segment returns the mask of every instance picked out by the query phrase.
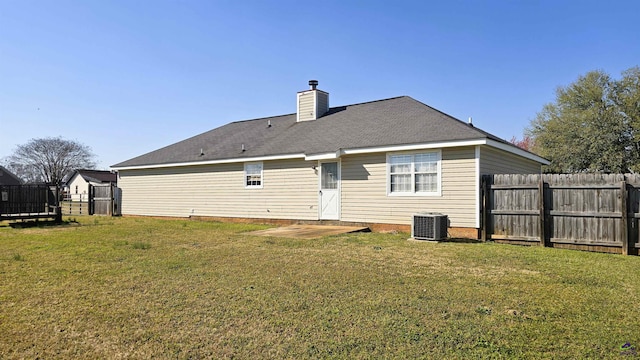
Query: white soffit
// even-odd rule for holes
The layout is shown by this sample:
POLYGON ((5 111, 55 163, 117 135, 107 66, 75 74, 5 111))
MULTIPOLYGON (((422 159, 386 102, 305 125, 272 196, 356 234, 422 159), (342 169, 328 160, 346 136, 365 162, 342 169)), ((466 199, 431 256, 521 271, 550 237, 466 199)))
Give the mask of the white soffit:
POLYGON ((487 139, 486 145, 500 149, 526 158, 535 161, 539 162, 545 165, 549 165, 550 161, 539 156, 519 148, 514 145, 513 146, 509 145, 493 140, 487 139))
POLYGON ((112 167, 115 170, 131 170, 148 169, 163 168, 178 167, 193 166, 210 165, 221 164, 236 163, 253 162, 288 159, 305 158, 305 154, 291 154, 287 155, 281 155, 245 158, 235 158, 215 160, 191 162, 175 163, 160 164, 142 165, 134 166, 112 167))
POLYGON ((492 147, 547 165, 550 163, 548 160, 514 146, 502 143, 491 139, 482 138, 478 139, 456 141, 416 144, 398 145, 374 147, 354 149, 343 149, 336 152, 331 152, 311 155, 301 154, 278 155, 246 158, 235 158, 193 162, 177 163, 157 164, 133 166, 113 167, 114 170, 130 170, 177 167, 237 163, 291 159, 297 159, 301 158, 307 161, 339 159, 343 155, 348 155, 372 153, 420 150, 456 147, 486 145, 492 147))

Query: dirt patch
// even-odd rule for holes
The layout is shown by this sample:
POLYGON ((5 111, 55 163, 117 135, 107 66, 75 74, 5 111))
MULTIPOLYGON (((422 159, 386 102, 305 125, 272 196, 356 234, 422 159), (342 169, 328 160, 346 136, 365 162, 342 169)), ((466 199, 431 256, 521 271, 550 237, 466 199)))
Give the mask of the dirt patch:
POLYGON ((365 232, 370 231, 367 227, 345 226, 312 225, 311 225, 294 225, 290 226, 273 228, 261 230, 245 233, 249 235, 264 236, 279 237, 294 238, 309 239, 318 238, 326 236, 357 232, 365 232))

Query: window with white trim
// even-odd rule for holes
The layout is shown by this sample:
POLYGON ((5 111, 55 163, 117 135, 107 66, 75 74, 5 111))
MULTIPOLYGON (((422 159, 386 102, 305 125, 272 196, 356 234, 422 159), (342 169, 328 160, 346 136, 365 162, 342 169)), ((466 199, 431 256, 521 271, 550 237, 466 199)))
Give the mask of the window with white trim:
POLYGON ((387 155, 388 181, 388 195, 440 195, 440 179, 441 175, 440 166, 440 151, 429 151, 431 152, 413 153, 391 154, 387 155))
POLYGON ((263 188, 263 183, 262 181, 263 177, 263 163, 259 162, 260 163, 244 163, 245 188, 263 188))

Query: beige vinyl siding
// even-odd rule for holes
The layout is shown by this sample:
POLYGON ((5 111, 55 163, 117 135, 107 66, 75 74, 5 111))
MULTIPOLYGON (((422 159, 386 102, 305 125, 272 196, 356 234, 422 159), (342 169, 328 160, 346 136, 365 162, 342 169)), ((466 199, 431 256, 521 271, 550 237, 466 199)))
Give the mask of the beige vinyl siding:
POLYGON ((541 164, 537 162, 497 149, 483 146, 480 150, 480 174, 520 174, 541 173, 541 164))
POLYGON ((284 219, 318 220, 318 193, 317 176, 312 167, 317 162, 306 162, 302 160, 282 160, 278 161, 264 161, 263 166, 263 189, 246 189, 244 182, 244 163, 137 170, 126 170, 120 172, 119 186, 123 195, 122 213, 126 215, 171 216, 175 217, 202 216, 284 219))
POLYGON ((300 93, 298 100, 299 101, 298 110, 298 121, 303 121, 314 120, 316 119, 315 108, 315 92, 309 91, 310 92, 300 93))
POLYGON ((317 95, 317 111, 316 118, 317 118, 323 115, 327 112, 329 108, 328 99, 328 94, 324 92, 318 90, 317 95))
POLYGON ((387 176, 386 153, 346 156, 342 158, 342 209, 341 220, 345 221, 400 224, 410 224, 413 213, 421 212, 438 212, 448 215, 451 227, 476 227, 476 192, 475 147, 462 147, 442 149, 442 173, 441 184, 442 192, 441 196, 387 196, 387 176))

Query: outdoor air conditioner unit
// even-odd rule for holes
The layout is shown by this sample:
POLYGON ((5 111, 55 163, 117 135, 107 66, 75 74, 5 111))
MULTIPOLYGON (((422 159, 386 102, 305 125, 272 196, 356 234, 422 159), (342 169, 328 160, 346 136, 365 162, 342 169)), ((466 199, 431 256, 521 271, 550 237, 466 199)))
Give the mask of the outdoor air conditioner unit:
POLYGON ((448 220, 447 215, 436 213, 419 213, 413 215, 412 224, 412 238, 422 240, 441 240, 447 238, 448 220))

